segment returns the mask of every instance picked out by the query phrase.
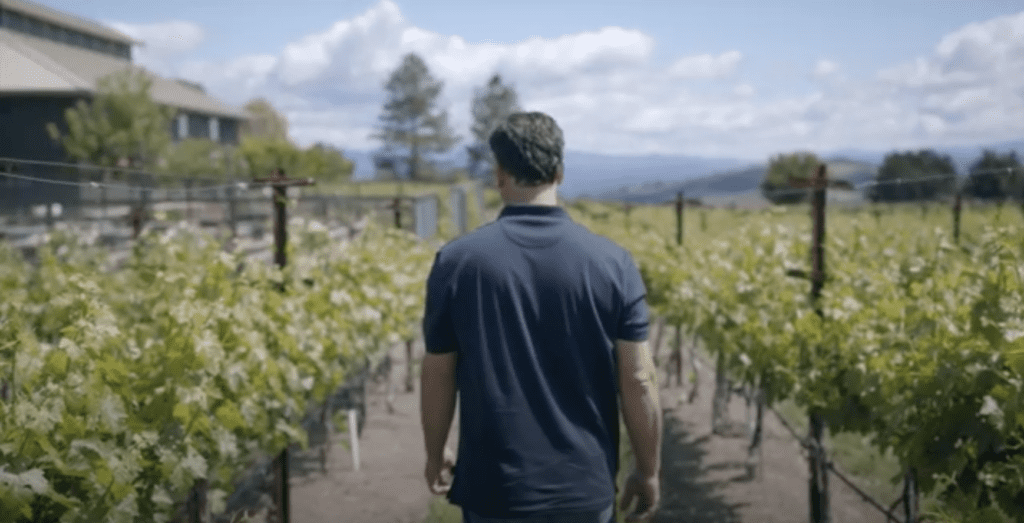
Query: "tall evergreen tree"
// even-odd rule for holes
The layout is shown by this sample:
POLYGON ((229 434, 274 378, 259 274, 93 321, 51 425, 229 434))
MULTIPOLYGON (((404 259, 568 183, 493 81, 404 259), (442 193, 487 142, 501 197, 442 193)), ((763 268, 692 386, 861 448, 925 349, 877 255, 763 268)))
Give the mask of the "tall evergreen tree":
POLYGON ((383 142, 383 146, 376 159, 378 165, 390 164, 391 168, 398 177, 413 180, 424 180, 431 169, 426 156, 449 151, 460 140, 449 125, 447 111, 438 107, 439 97, 444 84, 432 76, 423 60, 413 52, 405 56, 401 64, 390 76, 385 85, 387 98, 379 118, 380 124, 377 132, 371 136, 383 142))
POLYGON ((495 160, 488 144, 488 140, 494 129, 512 113, 521 111, 518 101, 518 96, 513 86, 504 84, 500 75, 496 73, 483 88, 476 91, 471 107, 473 119, 471 131, 474 142, 466 147, 468 156, 468 164, 467 169, 470 175, 489 183, 493 181, 490 176, 494 166, 495 160))

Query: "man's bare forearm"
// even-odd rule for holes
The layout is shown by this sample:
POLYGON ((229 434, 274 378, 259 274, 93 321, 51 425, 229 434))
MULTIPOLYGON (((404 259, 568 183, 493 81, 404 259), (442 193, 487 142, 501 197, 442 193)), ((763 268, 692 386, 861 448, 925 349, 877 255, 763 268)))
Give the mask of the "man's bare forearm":
POLYGON ((456 402, 455 354, 434 355, 428 354, 424 357, 421 373, 421 419, 427 456, 428 460, 443 461, 445 443, 454 417, 456 402))
POLYGON ((657 383, 657 377, 652 364, 649 369, 632 376, 625 376, 620 379, 620 388, 623 418, 633 449, 638 472, 644 477, 658 477, 660 470, 661 452, 662 418, 657 383))

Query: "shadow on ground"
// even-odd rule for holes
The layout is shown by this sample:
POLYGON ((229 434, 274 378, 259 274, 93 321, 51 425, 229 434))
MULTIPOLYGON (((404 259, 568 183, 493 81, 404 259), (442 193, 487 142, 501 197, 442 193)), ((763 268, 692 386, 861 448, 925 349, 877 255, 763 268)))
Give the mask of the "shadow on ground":
MULTIPOLYGON (((713 437, 709 432, 699 435, 691 424, 677 418, 669 411, 664 418, 662 489, 661 509, 653 519, 653 523, 678 523, 685 522, 732 523, 740 521, 739 510, 744 504, 727 501, 720 491, 721 482, 709 481, 706 473, 707 467, 703 466, 704 456, 708 453, 707 446, 713 437)), ((711 465, 718 469, 735 467, 738 476, 733 480, 746 480, 745 465, 741 460, 734 463, 711 465)))

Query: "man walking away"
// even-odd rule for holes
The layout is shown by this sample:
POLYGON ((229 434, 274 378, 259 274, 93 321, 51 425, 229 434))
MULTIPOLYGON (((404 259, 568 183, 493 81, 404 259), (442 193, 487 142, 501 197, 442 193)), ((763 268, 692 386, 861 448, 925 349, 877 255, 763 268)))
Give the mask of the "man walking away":
POLYGON ((497 220, 452 241, 439 250, 429 276, 423 330, 427 353, 422 364, 421 412, 427 456, 425 475, 431 491, 462 507, 464 523, 610 523, 614 522, 620 408, 634 451, 638 468, 629 478, 620 501, 624 510, 637 501, 629 521, 648 521, 658 508, 662 422, 654 367, 647 342, 649 322, 645 288, 632 256, 625 249, 577 224, 557 202, 556 190, 563 177, 563 136, 556 122, 544 113, 513 113, 488 139, 497 161, 496 181, 505 205, 497 220), (460 391, 460 429, 457 468, 450 486, 443 472, 452 468, 443 453, 456 406, 456 390, 460 391))

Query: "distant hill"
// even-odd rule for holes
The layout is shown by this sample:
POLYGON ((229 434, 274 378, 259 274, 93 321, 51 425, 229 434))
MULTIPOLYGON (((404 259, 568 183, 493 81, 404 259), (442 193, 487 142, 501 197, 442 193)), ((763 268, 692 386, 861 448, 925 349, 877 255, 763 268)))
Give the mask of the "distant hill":
MULTIPOLYGON (((696 198, 720 203, 731 199, 740 198, 749 205, 754 205, 750 198, 760 199, 759 188, 768 164, 761 164, 728 171, 708 176, 669 183, 659 181, 618 188, 598 194, 593 199, 655 204, 674 200, 679 191, 683 191, 687 199, 696 198)), ((871 164, 844 159, 826 160, 830 178, 844 180, 856 187, 874 179, 877 166, 871 164)))
MULTIPOLYGON (((642 182, 654 179, 677 180, 710 174, 741 165, 741 161, 735 159, 658 155, 636 156, 618 156, 566 150, 564 182, 558 190, 563 197, 573 198, 585 193, 593 194, 635 181, 642 182)), ((369 179, 373 177, 373 151, 345 150, 344 155, 355 162, 355 179, 369 179)), ((466 164, 464 149, 460 148, 439 160, 443 166, 460 167, 466 164)))
MULTIPOLYGON (((565 179, 558 192, 562 198, 584 198, 657 203, 674 199, 679 190, 684 190, 688 198, 702 198, 708 201, 742 201, 751 204, 761 198, 757 191, 767 163, 751 165, 750 160, 673 155, 645 155, 637 156, 611 155, 568 150, 565 159, 565 179)), ((818 153, 829 162, 830 177, 845 179, 857 187, 871 180, 888 151, 875 151, 849 148, 818 153)), ((986 147, 1000 152, 1017 151, 1018 157, 1024 159, 1024 139, 977 146, 935 147, 937 151, 951 157, 959 173, 964 174, 986 147)), ((345 150, 346 156, 355 161, 355 179, 370 179, 373 175, 373 151, 345 150)), ((466 165, 465 148, 458 147, 441 159, 442 166, 454 168, 466 165)))

